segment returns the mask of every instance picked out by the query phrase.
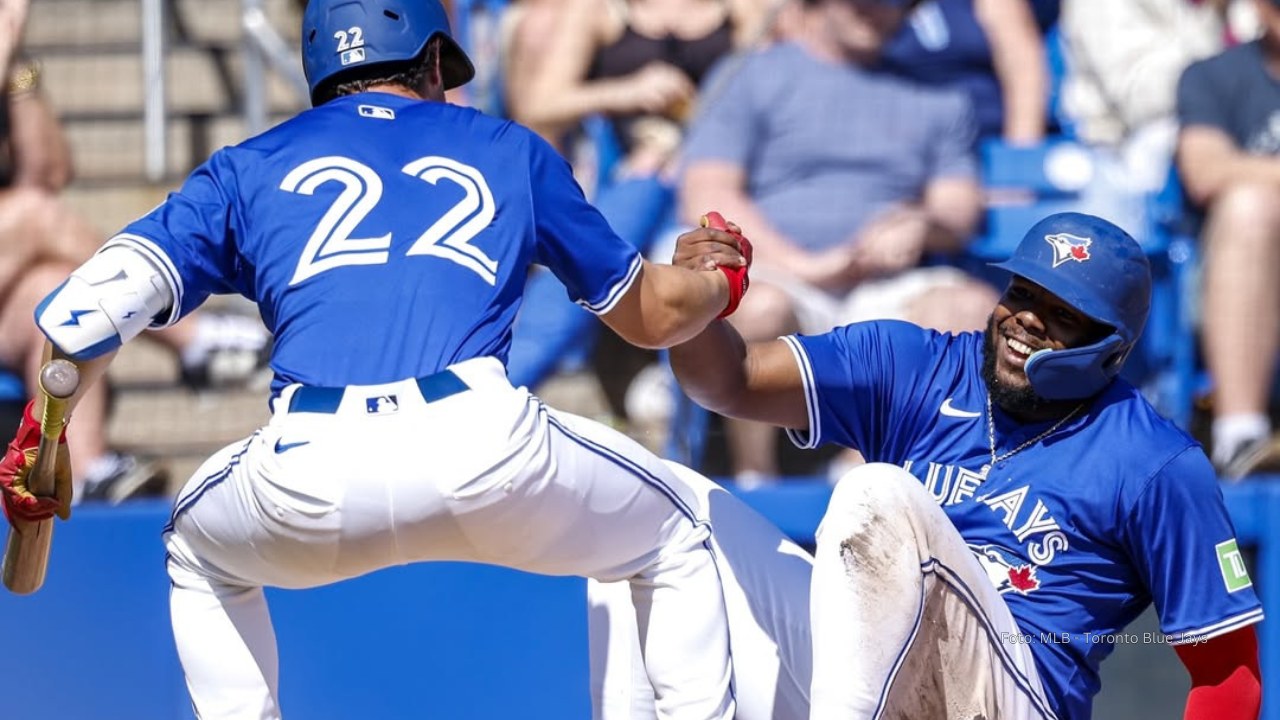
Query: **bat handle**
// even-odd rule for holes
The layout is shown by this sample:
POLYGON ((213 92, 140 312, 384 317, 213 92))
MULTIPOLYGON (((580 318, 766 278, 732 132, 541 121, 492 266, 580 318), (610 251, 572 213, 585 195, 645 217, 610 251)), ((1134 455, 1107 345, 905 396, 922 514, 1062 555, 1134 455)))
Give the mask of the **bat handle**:
MULTIPOLYGON (((66 421, 66 413, 69 401, 79 387, 79 370, 72 362, 62 359, 54 359, 45 364, 40 373, 39 383, 44 402, 36 459, 29 477, 29 487, 35 495, 52 496, 55 492, 55 477, 58 443, 66 421)), ((44 582, 51 545, 53 526, 52 519, 30 522, 15 519, 5 543, 2 568, 0 572, 4 585, 15 594, 29 594, 39 589, 44 582)))
POLYGON ((79 387, 79 370, 73 363, 64 359, 54 359, 45 364, 40 373, 39 384, 44 403, 40 426, 41 430, 35 463, 31 472, 29 487, 32 493, 39 496, 52 496, 55 490, 54 483, 57 455, 57 447, 66 424, 66 413, 69 400, 79 387))

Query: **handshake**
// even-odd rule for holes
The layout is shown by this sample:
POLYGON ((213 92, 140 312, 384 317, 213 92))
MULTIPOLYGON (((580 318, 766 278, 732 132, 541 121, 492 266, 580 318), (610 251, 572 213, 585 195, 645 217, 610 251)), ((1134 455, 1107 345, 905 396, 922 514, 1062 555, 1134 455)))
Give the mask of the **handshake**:
POLYGON ((753 249, 751 244, 736 224, 727 221, 720 213, 712 211, 702 216, 700 220, 701 229, 682 234, 678 239, 672 261, 673 265, 700 271, 718 269, 725 274, 729 283, 729 301, 717 319, 727 317, 737 309, 749 286, 749 269, 752 262, 753 249))

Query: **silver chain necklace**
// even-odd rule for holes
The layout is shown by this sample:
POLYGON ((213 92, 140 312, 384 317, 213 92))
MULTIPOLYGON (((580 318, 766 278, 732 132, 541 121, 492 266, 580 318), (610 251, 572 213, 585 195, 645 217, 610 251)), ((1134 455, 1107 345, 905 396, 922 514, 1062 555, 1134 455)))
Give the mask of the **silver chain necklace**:
POLYGON ((990 463, 983 466, 980 474, 985 478, 989 472, 996 464, 1013 456, 1029 447, 1038 443, 1056 431, 1072 418, 1084 407, 1084 403, 1079 404, 1067 414, 1042 433, 1024 442, 1012 450, 997 456, 996 449, 994 417, 990 393, 987 393, 986 402, 986 409, 988 428, 988 436, 990 455, 990 463))

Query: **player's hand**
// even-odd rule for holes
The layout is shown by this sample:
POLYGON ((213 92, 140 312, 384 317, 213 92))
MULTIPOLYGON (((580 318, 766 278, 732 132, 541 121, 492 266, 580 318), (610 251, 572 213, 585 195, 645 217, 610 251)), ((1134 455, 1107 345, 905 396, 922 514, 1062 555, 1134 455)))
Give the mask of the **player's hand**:
POLYGON ((0 462, 0 498, 6 518, 12 523, 16 519, 32 522, 46 519, 56 515, 65 520, 69 518, 72 495, 72 477, 65 433, 60 439, 55 467, 55 497, 40 497, 32 494, 27 486, 27 480, 35 463, 40 434, 40 425, 33 412, 34 400, 27 404, 16 434, 0 462))
POLYGON ((725 318, 736 310, 749 286, 749 269, 752 261, 753 251, 750 241, 743 235, 740 227, 727 221, 720 213, 712 211, 700 217, 700 229, 679 236, 672 264, 696 270, 709 270, 718 269, 724 273, 729 283, 729 301, 718 318, 725 318))

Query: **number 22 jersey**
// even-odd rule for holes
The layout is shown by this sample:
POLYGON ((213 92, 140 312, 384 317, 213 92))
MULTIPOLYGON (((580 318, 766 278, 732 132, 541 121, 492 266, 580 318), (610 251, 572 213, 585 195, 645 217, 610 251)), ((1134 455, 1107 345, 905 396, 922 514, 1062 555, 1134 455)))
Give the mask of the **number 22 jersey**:
POLYGON ((619 238, 584 197, 567 164, 549 145, 521 126, 462 107, 380 93, 363 93, 331 100, 239 145, 218 150, 167 201, 107 241, 141 251, 160 267, 177 300, 169 316, 156 318, 155 326, 171 325, 214 294, 239 293, 257 303, 263 320, 275 337, 273 394, 289 383, 329 386, 372 384, 428 375, 452 363, 479 356, 505 357, 530 264, 548 265, 578 303, 595 313, 606 313, 629 288, 641 268, 639 253, 619 238))

